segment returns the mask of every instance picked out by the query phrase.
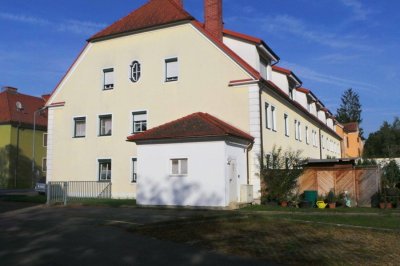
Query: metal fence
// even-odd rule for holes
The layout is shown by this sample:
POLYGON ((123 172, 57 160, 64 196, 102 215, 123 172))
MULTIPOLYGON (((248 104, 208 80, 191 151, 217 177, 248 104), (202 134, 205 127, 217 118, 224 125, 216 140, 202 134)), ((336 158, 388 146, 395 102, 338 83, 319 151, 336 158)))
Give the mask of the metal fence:
POLYGON ((51 204, 62 203, 66 206, 68 202, 76 201, 80 201, 88 199, 111 199, 111 183, 107 182, 85 181, 71 181, 65 182, 59 181, 61 182, 48 182, 47 187, 47 204, 51 204))

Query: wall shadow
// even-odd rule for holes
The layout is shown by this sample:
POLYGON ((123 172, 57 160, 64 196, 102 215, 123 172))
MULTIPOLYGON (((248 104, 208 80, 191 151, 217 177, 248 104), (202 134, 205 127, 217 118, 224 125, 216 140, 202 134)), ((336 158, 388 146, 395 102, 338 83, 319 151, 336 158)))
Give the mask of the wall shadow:
POLYGON ((39 165, 35 163, 34 168, 35 170, 33 175, 32 170, 32 160, 23 154, 21 149, 17 149, 17 147, 13 145, 8 145, 0 149, 0 188, 4 189, 17 188, 32 188, 32 184, 35 184, 43 175, 39 165))

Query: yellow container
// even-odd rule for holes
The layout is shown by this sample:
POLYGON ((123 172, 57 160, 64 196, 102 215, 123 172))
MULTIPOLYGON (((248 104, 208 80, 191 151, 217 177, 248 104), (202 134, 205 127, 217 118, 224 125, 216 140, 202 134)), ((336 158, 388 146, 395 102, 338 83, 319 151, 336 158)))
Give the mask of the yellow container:
POLYGON ((327 205, 328 204, 323 201, 317 201, 316 204, 318 208, 322 209, 326 208, 327 205))

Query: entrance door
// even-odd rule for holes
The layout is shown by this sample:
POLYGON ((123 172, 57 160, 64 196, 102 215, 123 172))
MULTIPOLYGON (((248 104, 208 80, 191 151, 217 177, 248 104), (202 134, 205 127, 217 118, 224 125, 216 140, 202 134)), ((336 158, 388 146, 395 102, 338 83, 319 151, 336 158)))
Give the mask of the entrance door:
POLYGON ((237 175, 236 162, 235 160, 231 160, 229 166, 228 164, 228 169, 229 187, 229 202, 238 202, 237 191, 237 175))

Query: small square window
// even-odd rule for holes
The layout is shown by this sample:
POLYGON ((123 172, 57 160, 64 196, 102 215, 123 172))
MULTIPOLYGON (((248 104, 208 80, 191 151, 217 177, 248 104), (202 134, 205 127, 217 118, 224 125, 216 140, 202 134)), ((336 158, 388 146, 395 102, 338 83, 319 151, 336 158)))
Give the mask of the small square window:
POLYGON ((99 116, 99 135, 102 136, 110 136, 112 133, 112 116, 110 115, 101 115, 103 116, 99 116))
POLYGON ((171 159, 171 174, 174 175, 187 175, 188 173, 188 159, 184 158, 186 159, 171 159))
POLYGON ((103 70, 104 76, 104 85, 103 89, 106 90, 110 90, 114 88, 114 69, 112 68, 108 68, 110 69, 105 69, 103 70))
POLYGON ((133 121, 133 132, 131 133, 136 133, 143 132, 147 130, 147 113, 146 111, 142 111, 140 112, 134 112, 132 113, 133 121))
POLYGON ((111 179, 111 160, 109 159, 98 160, 99 166, 99 181, 110 181, 111 179))
POLYGON ((171 58, 165 60, 165 81, 168 82, 173 81, 177 81, 178 79, 178 58, 171 58))
POLYGON ((74 118, 74 137, 78 138, 81 137, 85 137, 86 133, 86 118, 84 117, 77 117, 79 118, 74 118))

